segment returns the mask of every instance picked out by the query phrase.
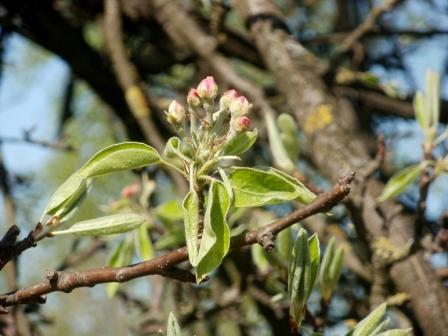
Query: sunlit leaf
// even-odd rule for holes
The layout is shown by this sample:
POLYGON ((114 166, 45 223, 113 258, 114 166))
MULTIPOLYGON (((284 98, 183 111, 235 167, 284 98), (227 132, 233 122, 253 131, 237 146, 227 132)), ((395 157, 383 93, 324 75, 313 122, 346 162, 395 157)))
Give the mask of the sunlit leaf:
POLYGON ((141 260, 148 260, 152 258, 153 258, 154 254, 151 238, 149 234, 148 229, 146 225, 142 225, 135 231, 136 250, 141 260))
POLYGON ((262 274, 267 274, 267 273, 270 268, 270 264, 265 254, 266 252, 263 247, 258 244, 254 244, 252 245, 251 246, 251 253, 252 259, 254 263, 258 268, 262 274))
POLYGON ((381 324, 385 316, 387 305, 388 304, 384 303, 379 306, 366 317, 357 324, 351 334, 353 336, 370 336, 377 328, 381 324))
POLYGON ((52 216, 57 216, 61 222, 67 219, 67 215, 79 206, 84 199, 92 183, 92 179, 84 179, 79 174, 75 173, 68 178, 55 192, 50 199, 44 214, 52 216))
POLYGON ((233 138, 225 145, 224 150, 224 155, 240 155, 250 149, 255 142, 257 138, 257 130, 255 129, 252 131, 247 131, 237 135, 233 138))
POLYGON ((228 211, 230 207, 230 199, 223 183, 218 181, 213 181, 210 186, 204 220, 204 229, 199 250, 199 263, 196 270, 197 276, 197 280, 200 281, 210 272, 220 265, 222 260, 229 250, 230 242, 230 231, 226 219, 228 211))
POLYGON ((156 212, 157 216, 158 216, 164 220, 171 221, 177 221, 182 219, 183 218, 182 207, 179 201, 175 200, 170 200, 160 205, 156 208, 156 212))
POLYGON ((122 233, 133 230, 144 223, 146 219, 141 215, 133 213, 119 213, 111 215, 83 221, 77 223, 71 226, 69 229, 51 232, 54 235, 59 235, 74 234, 78 236, 98 236, 122 233))
POLYGON ((276 166, 289 172, 293 171, 295 169, 295 165, 289 156, 284 146, 282 141, 276 124, 273 116, 271 113, 267 113, 265 119, 267 127, 270 147, 273 160, 276 166))
POLYGON ((414 110, 416 118, 417 121, 420 127, 424 130, 428 127, 430 121, 429 120, 430 115, 426 113, 425 112, 424 96, 423 95, 421 91, 417 92, 414 98, 413 105, 414 110))
MULTIPOLYGON (((132 242, 128 239, 124 239, 113 249, 108 260, 107 265, 110 267, 120 267, 125 266, 131 263, 134 249, 132 242)), ((116 282, 110 282, 112 283, 107 283, 106 288, 107 293, 109 297, 113 297, 118 289, 120 283, 116 282)))
POLYGON ((288 270, 288 291, 291 299, 290 308, 290 316, 297 324, 299 327, 304 317, 304 308, 314 286, 315 281, 319 264, 320 255, 318 238, 315 234, 308 240, 307 232, 303 229, 300 229, 299 231, 293 248, 288 270))
POLYGON ((269 204, 276 204, 297 199, 303 203, 310 203, 316 196, 311 192, 301 183, 295 179, 279 171, 272 168, 264 169, 259 169, 243 167, 233 167, 229 175, 229 179, 234 192, 234 207, 257 207, 269 204))
POLYGON ((122 142, 124 143, 115 144, 107 147, 97 153, 79 170, 79 174, 85 178, 89 178, 116 172, 126 170, 134 169, 156 163, 160 160, 160 156, 154 148, 145 144, 136 142, 122 142))
POLYGON ((386 200, 392 198, 396 197, 409 187, 419 176, 421 171, 424 167, 420 164, 416 164, 408 167, 400 171, 390 178, 385 187, 381 196, 377 199, 381 202, 386 200))
POLYGON ((197 193, 192 189, 186 196, 182 204, 183 216, 184 218, 185 234, 189 257, 189 260, 192 266, 196 267, 198 263, 199 243, 198 237, 199 231, 199 213, 198 215, 199 207, 199 202, 197 193))
POLYGON ((180 327, 176 318, 173 312, 170 312, 167 325, 167 336, 179 336, 183 335, 181 333, 180 327))
POLYGON ((344 254, 344 249, 341 247, 336 247, 335 239, 336 238, 332 237, 329 242, 322 261, 319 274, 319 279, 322 297, 324 301, 328 302, 330 299, 336 285, 339 279, 341 273, 344 254))

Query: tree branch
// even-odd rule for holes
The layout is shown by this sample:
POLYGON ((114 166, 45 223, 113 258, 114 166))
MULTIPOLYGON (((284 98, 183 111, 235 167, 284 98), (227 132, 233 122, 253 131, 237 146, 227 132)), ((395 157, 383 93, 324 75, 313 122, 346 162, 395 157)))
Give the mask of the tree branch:
MULTIPOLYGON (((54 292, 71 292, 74 288, 85 287, 92 287, 98 284, 110 282, 125 282, 137 278, 150 275, 159 275, 166 276, 183 281, 194 282, 196 278, 190 272, 173 267, 189 259, 186 246, 159 257, 129 266, 113 268, 107 267, 74 272, 49 272, 46 276, 46 280, 29 287, 21 289, 15 292, 0 296, 0 306, 6 307, 14 305, 34 302, 43 303, 46 299, 46 294, 54 292), (190 273, 188 277, 186 272, 190 273)), ((354 172, 341 179, 330 191, 320 195, 311 203, 272 223, 261 229, 243 233, 231 239, 231 249, 253 244, 259 242, 260 238, 268 234, 275 235, 286 228, 308 217, 318 213, 327 211, 347 196, 350 191, 350 185, 354 176, 354 172)))

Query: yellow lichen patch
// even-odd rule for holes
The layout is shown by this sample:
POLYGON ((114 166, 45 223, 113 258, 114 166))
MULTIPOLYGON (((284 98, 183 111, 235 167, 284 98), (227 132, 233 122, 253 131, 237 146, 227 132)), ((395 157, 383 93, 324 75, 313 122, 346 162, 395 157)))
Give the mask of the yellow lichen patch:
POLYGON ((145 117, 149 116, 150 112, 149 107, 144 96, 144 94, 139 86, 133 85, 126 90, 125 97, 129 107, 132 112, 136 118, 145 117))
POLYGON ((304 131, 307 133, 312 133, 325 127, 330 124, 333 120, 332 105, 328 104, 322 104, 317 107, 307 118, 304 125, 304 131))

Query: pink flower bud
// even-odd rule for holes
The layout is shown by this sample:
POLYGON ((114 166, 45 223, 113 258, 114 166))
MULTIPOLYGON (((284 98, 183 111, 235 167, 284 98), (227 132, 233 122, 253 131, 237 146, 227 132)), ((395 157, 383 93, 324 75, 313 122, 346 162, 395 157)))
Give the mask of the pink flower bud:
POLYGON ((140 191, 140 184, 135 182, 131 184, 124 187, 121 191, 121 196, 124 198, 132 198, 136 196, 140 191))
POLYGON ((228 90, 230 91, 226 91, 222 96, 220 100, 220 108, 221 110, 228 109, 231 103, 238 98, 238 92, 235 90, 228 90))
POLYGON ((218 91, 218 87, 213 77, 212 76, 208 76, 200 82, 197 88, 198 94, 200 98, 205 99, 214 99, 216 96, 218 91))
POLYGON ((237 118, 235 122, 235 130, 238 132, 242 132, 246 131, 251 127, 252 123, 251 119, 245 116, 241 116, 237 118))
POLYGON ((187 101, 190 107, 195 107, 199 106, 201 102, 197 89, 191 88, 189 91, 187 98, 187 101))
POLYGON ((182 123, 185 119, 185 114, 186 116, 185 110, 182 105, 181 105, 175 100, 174 100, 170 103, 167 114, 167 118, 168 122, 174 125, 178 125, 182 123))
POLYGON ((240 96, 232 101, 229 107, 230 111, 233 116, 240 116, 247 115, 252 107, 252 104, 248 102, 248 101, 245 96, 240 96))

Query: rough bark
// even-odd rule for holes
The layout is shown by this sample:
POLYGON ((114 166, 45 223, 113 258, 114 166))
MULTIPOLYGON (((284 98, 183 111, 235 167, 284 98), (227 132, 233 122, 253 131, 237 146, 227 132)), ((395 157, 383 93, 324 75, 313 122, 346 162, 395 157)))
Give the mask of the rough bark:
MULTIPOLYGON (((365 138, 360 134, 355 112, 350 104, 344 99, 340 99, 331 95, 316 70, 318 66, 317 60, 285 31, 272 28, 271 22, 265 19, 267 14, 278 13, 269 1, 255 1, 245 0, 237 3, 238 10, 242 16, 252 22, 250 32, 268 68, 275 77, 278 89, 285 95, 289 107, 294 114, 298 122, 307 134, 312 158, 317 167, 333 181, 339 175, 350 170, 355 170, 362 173, 371 159, 365 145, 365 138)), ((394 265, 390 274, 399 290, 407 292, 410 296, 413 309, 420 325, 427 335, 445 335, 448 328, 448 292, 420 252, 394 265)), ((378 212, 376 199, 383 187, 381 183, 373 180, 365 181, 360 180, 354 187, 349 202, 353 220, 361 236, 366 235, 368 243, 376 238, 388 234, 391 241, 399 247, 412 239, 415 217, 398 213, 396 204, 388 203, 381 206, 382 214, 378 212)))

